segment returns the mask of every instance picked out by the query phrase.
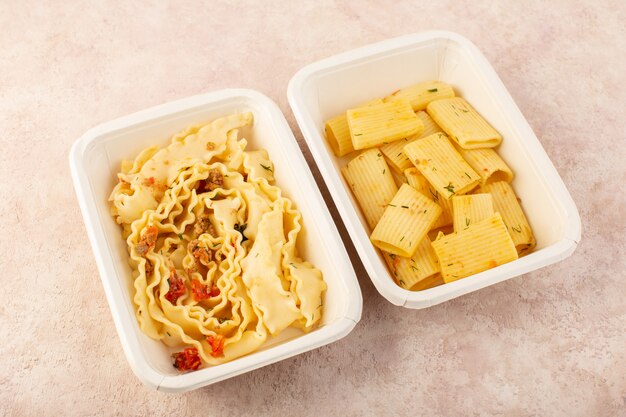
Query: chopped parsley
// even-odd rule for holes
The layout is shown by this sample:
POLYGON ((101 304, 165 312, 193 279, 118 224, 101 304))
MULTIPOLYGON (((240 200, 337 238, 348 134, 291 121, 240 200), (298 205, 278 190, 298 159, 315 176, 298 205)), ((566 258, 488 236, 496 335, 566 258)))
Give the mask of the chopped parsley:
POLYGON ((433 92, 437 92, 439 90, 436 88, 432 88, 434 89, 429 89, 426 91, 433 93, 433 92))
POLYGON ((465 174, 468 178, 469 179, 471 180, 471 177, 466 171, 465 174))
POLYGON ((519 233, 521 233, 521 225, 519 228, 511 227, 513 230, 519 233))
POLYGON ((465 219, 466 226, 469 226, 470 224, 470 219, 468 218, 465 219))
POLYGON ((182 233, 178 233, 178 236, 180 240, 183 240, 183 237, 182 233))
POLYGON ((446 186, 444 187, 446 190, 452 194, 455 194, 454 186, 453 186, 450 181, 450 183, 446 186))
POLYGON ((410 207, 404 205, 400 207, 407 209, 410 207))
POLYGON ((264 169, 268 171, 273 173, 273 168, 272 170, 271 165, 266 166, 261 163, 258 164, 264 169))

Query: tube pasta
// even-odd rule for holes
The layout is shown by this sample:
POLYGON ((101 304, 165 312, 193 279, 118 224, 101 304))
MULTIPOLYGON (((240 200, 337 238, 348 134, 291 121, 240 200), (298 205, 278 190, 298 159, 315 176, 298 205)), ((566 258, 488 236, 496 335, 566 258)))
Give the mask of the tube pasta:
POLYGON ((392 199, 398 190, 388 166, 379 150, 375 148, 363 152, 348 163, 342 170, 344 176, 362 210, 370 229, 374 228, 382 216, 386 206, 392 199))
POLYGON ((491 148, 500 144, 502 140, 501 135, 468 103, 462 98, 457 97, 453 98, 434 101, 428 104, 427 108, 427 112, 444 131, 464 149, 487 148, 491 148))
POLYGON ((453 211, 453 221, 454 231, 460 231, 470 226, 470 225, 481 221, 492 216, 494 212, 492 197, 490 194, 483 193, 479 194, 476 194, 460 196, 454 196, 452 199, 453 211))
POLYGON ((274 178, 274 168, 265 150, 245 151, 246 140, 237 138, 238 129, 252 123, 252 113, 243 113, 225 117, 204 125, 194 126, 174 136, 168 146, 160 149, 152 147, 140 154, 132 164, 126 162, 110 198, 114 218, 122 225, 129 252, 134 281, 136 316, 142 331, 152 338, 163 341, 168 346, 188 346, 185 350, 174 355, 174 366, 181 370, 195 370, 202 364, 215 365, 229 361, 258 349, 269 337, 276 335, 290 325, 308 331, 320 322, 323 313, 322 300, 326 285, 320 271, 299 257, 296 250, 296 239, 302 228, 301 214, 272 182, 274 178))
POLYGON ((393 93, 384 99, 386 101, 391 101, 401 99, 405 99, 409 101, 414 111, 424 110, 430 102, 447 98, 451 98, 455 96, 453 88, 449 85, 439 81, 428 81, 404 88, 393 93))
POLYGON ((418 245, 416 251, 410 258, 395 255, 383 251, 383 256, 393 275, 399 286, 406 289, 410 289, 421 283, 423 288, 427 286, 423 281, 440 272, 439 262, 431 245, 430 240, 426 235, 418 245))
POLYGON ((482 188, 483 191, 492 194, 494 210, 499 212, 519 254, 522 255, 533 249, 536 245, 536 241, 533 232, 511 185, 504 181, 500 181, 489 184, 482 188))
POLYGON ((404 175, 407 179, 407 183, 439 205, 442 210, 442 214, 433 225, 431 229, 436 229, 451 225, 453 221, 452 210, 452 201, 444 198, 433 188, 425 177, 414 167, 404 170, 404 175))
POLYGON ((381 146, 380 149, 383 154, 386 158, 390 167, 398 172, 402 172, 407 169, 413 166, 408 157, 404 154, 403 150, 406 145, 435 133, 441 132, 441 130, 429 116, 424 111, 418 111, 416 114, 422 121, 424 125, 424 130, 419 135, 415 135, 398 140, 381 146))
POLYGON ((481 176, 481 185, 485 185, 492 182, 503 181, 512 182, 513 178, 513 174, 511 170, 495 150, 489 148, 469 149, 465 149, 453 143, 456 149, 467 163, 481 176))
POLYGON ((517 259, 518 255, 513 242, 498 212, 492 216, 479 222, 472 224, 460 231, 456 231, 449 235, 441 236, 432 242, 432 246, 439 260, 443 279, 447 283, 472 275, 517 259))
POLYGON ((347 184, 351 189, 371 230, 370 241, 380 250, 396 283, 403 289, 418 291, 459 279, 516 259, 534 248, 536 241, 529 224, 510 184, 514 177, 513 171, 494 149, 503 141, 501 135, 464 98, 456 97, 453 87, 440 81, 427 81, 398 90, 388 96, 352 109, 326 122, 326 136, 337 157, 357 149, 365 150, 341 169, 347 184))
POLYGON ((455 195, 462 195, 472 190, 479 182, 481 178, 461 156, 443 133, 437 133, 405 146, 404 151, 411 161, 441 195, 448 200, 455 195))
MULTIPOLYGON (((325 132, 326 138, 336 156, 340 157, 346 155, 354 150, 347 119, 345 112, 328 120, 325 125, 325 132)), ((366 106, 383 103, 382 99, 375 99, 363 104, 362 106, 366 106)))
POLYGON ((399 256, 410 257, 414 255, 420 243, 441 213, 441 208, 431 200, 407 184, 403 184, 400 188, 387 207, 370 237, 372 243, 380 249, 399 256))
POLYGON ((397 140, 408 136, 420 134, 424 128, 423 122, 413 111, 407 100, 399 100, 390 102, 356 108, 348 110, 346 115, 351 135, 353 147, 357 150, 377 146, 397 140))

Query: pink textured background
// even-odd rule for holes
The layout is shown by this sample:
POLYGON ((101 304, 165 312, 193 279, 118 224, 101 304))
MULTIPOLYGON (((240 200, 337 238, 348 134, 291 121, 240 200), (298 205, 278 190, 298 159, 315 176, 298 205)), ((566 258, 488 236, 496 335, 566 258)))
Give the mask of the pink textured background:
POLYGON ((3 283, 0 299, 0 415, 192 415, 387 415, 626 416, 626 242, 625 237, 626 89, 626 7, 623 1, 593 1, 471 2, 471 6, 454 1, 390 2, 360 1, 358 7, 339 2, 213 2, 202 5, 173 2, 51 2, 3 0, 0 6, 0 247, 0 268, 3 283), (410 311, 392 306, 377 294, 346 238, 364 294, 363 319, 349 336, 334 344, 195 392, 175 396, 148 390, 133 375, 123 355, 93 259, 70 180, 67 156, 71 143, 92 125, 174 99, 231 86, 258 89, 278 102, 302 145, 303 141, 286 100, 286 83, 299 68, 317 59, 383 39, 427 29, 451 29, 473 40, 491 61, 544 146, 578 205, 583 223, 583 239, 575 254, 564 262, 424 311, 410 311))

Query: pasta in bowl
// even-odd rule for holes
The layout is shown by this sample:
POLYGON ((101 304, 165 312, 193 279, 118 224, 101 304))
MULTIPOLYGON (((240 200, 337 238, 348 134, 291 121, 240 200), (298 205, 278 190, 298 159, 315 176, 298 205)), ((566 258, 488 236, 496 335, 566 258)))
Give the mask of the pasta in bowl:
POLYGON ((239 130, 253 122, 252 112, 229 115, 205 124, 190 127, 172 137, 170 144, 160 150, 156 145, 145 149, 132 161, 123 162, 118 182, 110 196, 112 215, 120 226, 128 248, 130 264, 133 270, 134 302, 136 318, 143 333, 170 346, 182 346, 183 350, 173 355, 173 366, 182 371, 199 369, 203 364, 215 366, 258 350, 264 342, 292 325, 308 332, 319 323, 323 313, 322 302, 326 284, 319 270, 298 256, 296 241, 302 229, 301 213, 274 183, 274 168, 266 150, 246 150, 247 140, 238 136, 239 130))

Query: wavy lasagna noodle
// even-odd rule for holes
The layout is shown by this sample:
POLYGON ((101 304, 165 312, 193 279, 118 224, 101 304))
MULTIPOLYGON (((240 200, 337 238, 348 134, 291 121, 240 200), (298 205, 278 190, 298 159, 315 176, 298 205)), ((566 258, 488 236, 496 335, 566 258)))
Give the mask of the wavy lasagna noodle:
POLYGON ((165 148, 151 147, 141 152, 133 162, 123 162, 119 180, 110 197, 112 214, 122 228, 129 252, 134 281, 136 314, 141 330, 153 339, 162 340, 167 346, 186 346, 183 351, 174 355, 174 366, 181 370, 198 369, 202 364, 215 365, 229 361, 258 349, 266 340, 290 326, 311 330, 321 320, 323 294, 327 287, 320 271, 297 255, 296 241, 302 226, 301 214, 274 183, 274 167, 265 150, 246 151, 247 140, 238 138, 239 129, 254 122, 251 112, 223 117, 205 125, 193 126, 174 136, 165 148))

